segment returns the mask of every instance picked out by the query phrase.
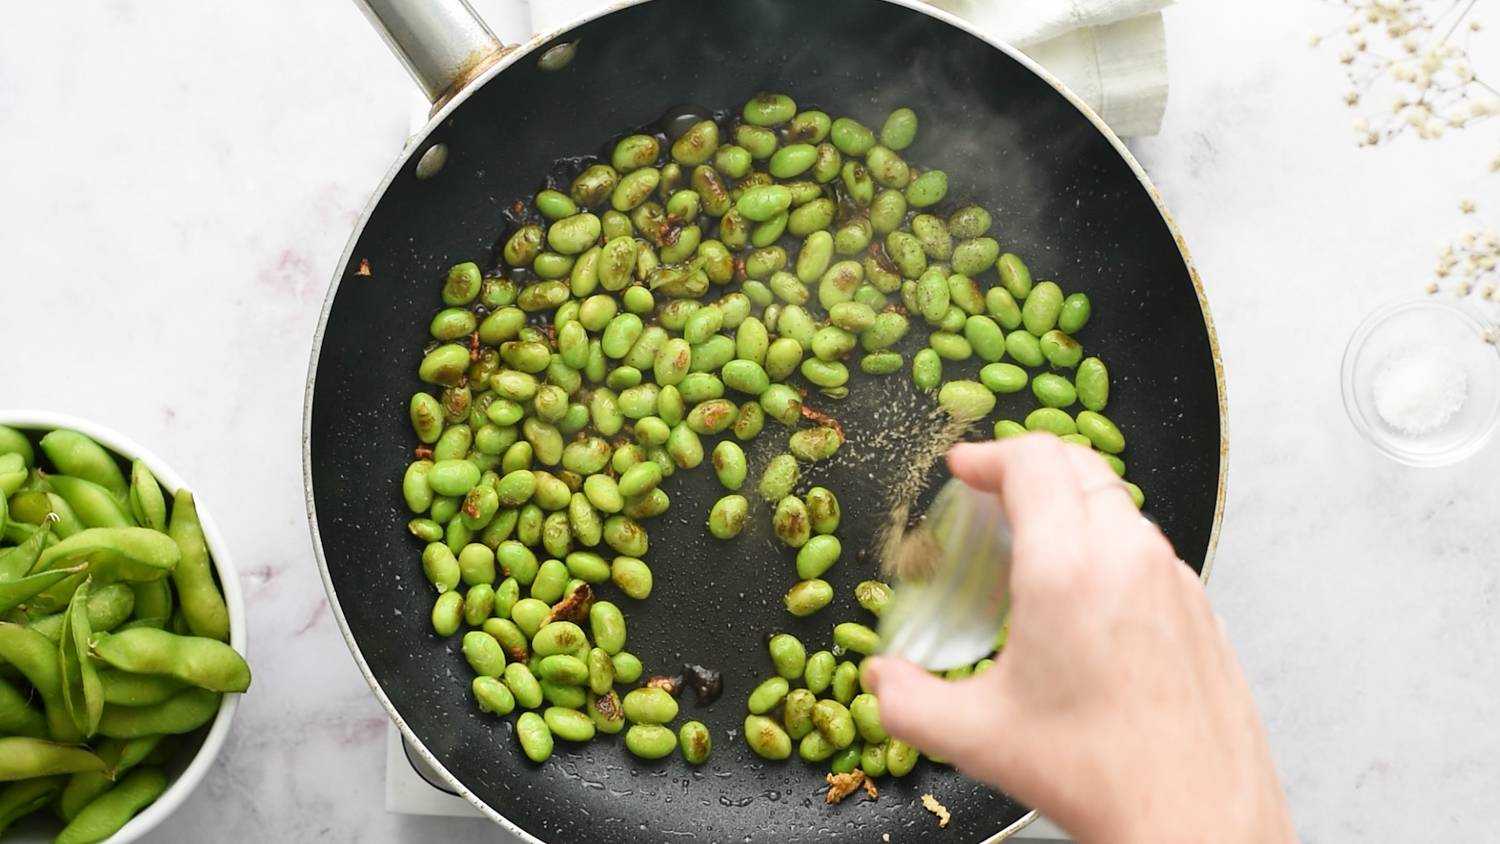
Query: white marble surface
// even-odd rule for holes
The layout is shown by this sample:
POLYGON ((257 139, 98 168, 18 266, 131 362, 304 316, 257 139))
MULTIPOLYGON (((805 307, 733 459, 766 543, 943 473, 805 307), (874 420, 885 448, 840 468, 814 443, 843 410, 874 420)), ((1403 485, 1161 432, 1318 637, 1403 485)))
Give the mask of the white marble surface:
MULTIPOLYGON (((284 0, 222 5, 175 0, 14 5, 0 30, 0 312, 6 316, 3 401, 103 419, 151 446, 197 488, 236 550, 250 604, 256 681, 221 764, 159 840, 188 843, 230 827, 241 841, 496 841, 496 831, 479 821, 388 816, 382 809, 384 717, 350 660, 324 601, 303 516, 299 445, 303 376, 318 308, 351 224, 400 146, 409 125, 413 89, 351 3, 284 0)), ((1418 471, 1391 465, 1357 440, 1338 403, 1338 356, 1357 319, 1381 298, 1416 293, 1440 242, 1462 229, 1455 201, 1473 195, 1497 225, 1500 177, 1483 177, 1500 123, 1440 142, 1356 151, 1339 97, 1345 86, 1332 55, 1307 49, 1307 36, 1331 23, 1329 7, 1297 0, 1186 3, 1168 12, 1173 94, 1162 136, 1133 143, 1187 235, 1214 307, 1228 375, 1232 440, 1228 512, 1211 587, 1261 703, 1299 827, 1307 841, 1491 841, 1500 825, 1500 491, 1500 445, 1453 469, 1418 471)), ((525 34, 525 13, 513 0, 490 0, 491 24, 510 41, 525 34)))

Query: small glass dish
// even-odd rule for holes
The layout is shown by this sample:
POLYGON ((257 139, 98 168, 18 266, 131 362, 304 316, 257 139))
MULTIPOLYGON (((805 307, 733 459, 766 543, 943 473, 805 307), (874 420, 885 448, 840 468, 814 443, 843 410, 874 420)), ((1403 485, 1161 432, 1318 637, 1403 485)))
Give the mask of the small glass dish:
POLYGON ((1429 297, 1387 305, 1375 310, 1353 331, 1342 360, 1342 392, 1346 413, 1360 434, 1386 456, 1407 465, 1429 467, 1453 464, 1479 451, 1500 424, 1500 349, 1486 339, 1494 327, 1485 323, 1477 312, 1459 302, 1429 297), (1412 356, 1437 353, 1457 363, 1463 374, 1463 403, 1440 423, 1424 430, 1405 430, 1389 423, 1377 403, 1377 379, 1412 356))

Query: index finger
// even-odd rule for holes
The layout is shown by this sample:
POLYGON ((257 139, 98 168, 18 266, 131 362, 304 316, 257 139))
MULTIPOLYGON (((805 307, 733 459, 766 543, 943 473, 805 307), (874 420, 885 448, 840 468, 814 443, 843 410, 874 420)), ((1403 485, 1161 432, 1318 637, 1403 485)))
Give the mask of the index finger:
POLYGON ((1011 524, 1016 546, 1015 564, 1022 565, 1044 547, 1048 555, 1076 557, 1082 550, 1081 530, 1085 516, 1083 498, 1075 466, 1065 450, 1067 446, 1054 436, 1040 434, 994 442, 957 444, 949 453, 949 465, 955 477, 974 488, 998 494, 1011 524))

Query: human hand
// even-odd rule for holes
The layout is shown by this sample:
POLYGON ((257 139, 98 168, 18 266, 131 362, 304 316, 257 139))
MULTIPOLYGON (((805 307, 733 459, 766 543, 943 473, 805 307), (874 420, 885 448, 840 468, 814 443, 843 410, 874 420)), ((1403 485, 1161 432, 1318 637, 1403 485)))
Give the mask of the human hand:
POLYGON ((990 669, 971 679, 946 682, 901 659, 876 658, 868 670, 887 731, 1038 808, 1082 842, 1292 842, 1296 838, 1250 691, 1196 574, 1179 560, 1164 536, 1138 513, 1123 486, 1105 464, 1088 450, 1040 435, 990 443, 957 445, 949 454, 950 469, 965 483, 1000 496, 1014 531, 1009 632, 1005 650, 990 669))

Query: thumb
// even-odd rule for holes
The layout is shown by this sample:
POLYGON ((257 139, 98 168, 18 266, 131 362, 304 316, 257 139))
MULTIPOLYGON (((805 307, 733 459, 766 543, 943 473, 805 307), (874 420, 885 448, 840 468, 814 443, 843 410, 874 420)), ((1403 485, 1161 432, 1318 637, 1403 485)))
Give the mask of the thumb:
POLYGON ((1000 717, 993 704, 994 692, 982 678, 949 681, 936 677, 909 661, 896 657, 882 656, 868 658, 867 683, 879 702, 880 722, 890 734, 913 745, 926 754, 941 757, 961 766, 977 752, 990 745, 988 738, 998 730, 1000 717))

